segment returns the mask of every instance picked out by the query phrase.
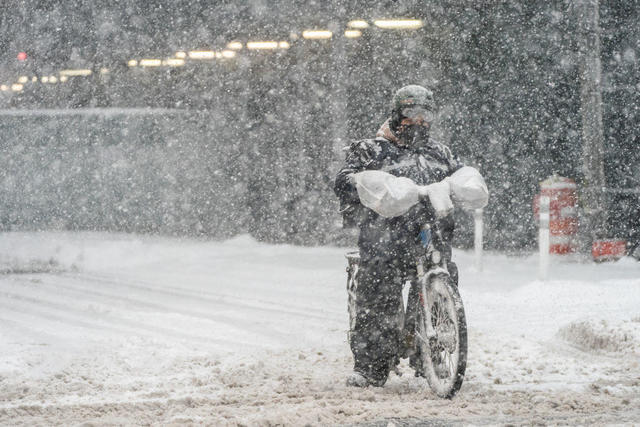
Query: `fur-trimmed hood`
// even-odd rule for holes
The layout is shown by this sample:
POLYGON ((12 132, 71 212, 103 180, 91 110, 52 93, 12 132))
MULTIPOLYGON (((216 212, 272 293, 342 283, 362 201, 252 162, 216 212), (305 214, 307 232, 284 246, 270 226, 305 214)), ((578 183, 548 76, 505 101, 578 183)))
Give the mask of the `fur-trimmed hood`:
POLYGON ((390 123, 391 119, 389 117, 383 124, 377 132, 375 137, 382 137, 392 142, 397 144, 398 142, 398 138, 395 134, 390 128, 390 123))

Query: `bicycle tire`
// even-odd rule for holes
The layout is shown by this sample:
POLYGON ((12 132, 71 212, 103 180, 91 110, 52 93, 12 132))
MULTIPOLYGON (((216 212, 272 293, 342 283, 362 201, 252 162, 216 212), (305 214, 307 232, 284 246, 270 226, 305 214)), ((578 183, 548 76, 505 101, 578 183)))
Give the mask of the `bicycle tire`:
POLYGON ((430 294, 425 297, 421 296, 417 315, 416 334, 416 355, 418 359, 418 367, 417 374, 425 377, 434 393, 440 397, 450 399, 459 391, 463 383, 467 359, 467 332, 466 319, 462 302, 458 289, 454 286, 450 277, 446 275, 438 275, 431 278, 431 282, 427 289, 430 294), (436 337, 427 338, 425 316, 424 310, 428 308, 432 315, 432 324, 436 332, 436 337), (445 313, 447 318, 442 317, 445 313))

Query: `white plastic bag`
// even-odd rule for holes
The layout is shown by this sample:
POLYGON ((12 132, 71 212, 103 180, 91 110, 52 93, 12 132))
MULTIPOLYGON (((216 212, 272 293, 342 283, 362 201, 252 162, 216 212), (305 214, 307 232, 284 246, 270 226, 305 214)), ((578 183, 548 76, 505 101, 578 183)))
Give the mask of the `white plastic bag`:
POLYGON ((411 179, 403 177, 397 177, 383 171, 372 170, 368 171, 359 172, 353 175, 360 200, 363 205, 373 210, 381 216, 389 218, 402 215, 418 202, 418 190, 416 185, 411 179))
POLYGON ((449 181, 446 179, 439 182, 423 186, 418 186, 419 195, 428 196, 437 218, 442 218, 447 216, 453 211, 454 206, 450 196, 451 191, 449 181))
POLYGON ((489 195, 487 187, 485 182, 478 170, 472 167, 464 166, 446 179, 450 183, 451 194, 453 199, 456 204, 465 209, 477 209, 482 208, 487 205, 489 195))

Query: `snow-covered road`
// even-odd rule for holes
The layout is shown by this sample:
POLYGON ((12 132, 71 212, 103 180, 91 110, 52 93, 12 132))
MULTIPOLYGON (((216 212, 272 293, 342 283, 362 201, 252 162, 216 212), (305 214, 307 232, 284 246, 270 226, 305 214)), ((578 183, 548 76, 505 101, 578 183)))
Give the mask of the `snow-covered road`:
POLYGON ((640 263, 628 258, 612 264, 555 263, 548 282, 536 281, 536 258, 487 254, 483 273, 474 270, 472 253, 456 251, 454 256, 461 269, 460 286, 469 325, 469 359, 465 383, 454 401, 436 399, 422 379, 414 378, 405 363, 402 377, 392 375, 385 388, 351 389, 343 385, 352 363, 346 339, 345 249, 264 245, 243 236, 224 242, 100 233, 7 233, 0 235, 0 425, 99 423, 112 424, 160 424, 183 423, 264 425, 349 424, 390 419, 433 419, 447 423, 629 423, 640 420, 640 263))

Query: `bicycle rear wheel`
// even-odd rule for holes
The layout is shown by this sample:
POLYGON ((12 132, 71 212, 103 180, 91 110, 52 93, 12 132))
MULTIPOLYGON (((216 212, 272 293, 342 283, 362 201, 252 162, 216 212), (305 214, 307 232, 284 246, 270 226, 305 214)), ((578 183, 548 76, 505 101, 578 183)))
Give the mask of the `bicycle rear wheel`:
POLYGON ((420 295, 416 329, 416 340, 419 369, 418 373, 426 378, 432 390, 439 396, 445 398, 452 398, 459 390, 463 382, 467 358, 467 333, 466 320, 463 305, 458 290, 452 283, 451 278, 444 274, 432 277, 430 285, 426 287, 426 295, 420 295), (427 319, 431 320, 432 329, 427 326, 427 319))

